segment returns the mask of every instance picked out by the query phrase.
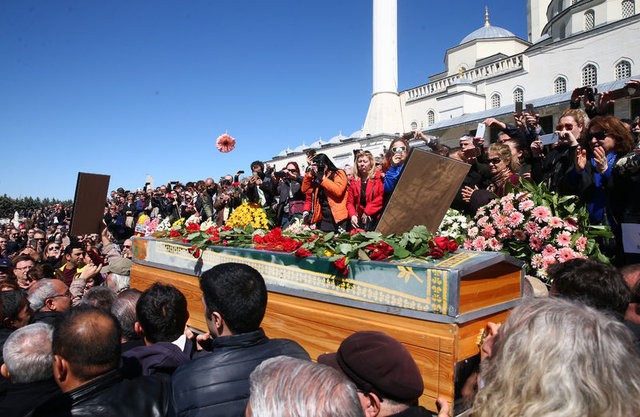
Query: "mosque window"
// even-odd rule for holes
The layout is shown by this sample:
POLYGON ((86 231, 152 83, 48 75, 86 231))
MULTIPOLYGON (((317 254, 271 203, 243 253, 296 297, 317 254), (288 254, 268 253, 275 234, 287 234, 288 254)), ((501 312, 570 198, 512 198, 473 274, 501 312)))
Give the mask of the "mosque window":
POLYGON ((417 122, 413 121, 415 122, 412 122, 410 126, 411 126, 411 130, 413 131, 417 130, 418 124, 417 126, 417 122))
POLYGON ((593 10, 589 10, 584 13, 584 30, 587 31, 593 29, 595 25, 595 14, 593 10))
POLYGON ((597 83, 597 68, 592 64, 587 64, 582 70, 582 86, 595 86, 597 83))
POLYGON ((567 89, 567 83, 565 78, 561 77, 557 77, 554 81, 554 94, 561 94, 566 93, 567 89))
POLYGON ((516 88, 513 92, 513 101, 516 102, 523 102, 524 100, 524 92, 522 88, 516 88))
POLYGON ((629 61, 623 60, 622 59, 615 67, 615 76, 616 80, 624 79, 627 78, 631 77, 631 65, 629 61))
POLYGON ((435 115, 434 111, 431 110, 427 112, 427 125, 430 126, 434 124, 435 122, 435 115))
POLYGON ((627 18, 633 16, 635 13, 635 4, 634 0, 625 0, 621 2, 622 8, 622 18, 627 18))
POLYGON ((491 100, 491 108, 499 108, 501 105, 501 99, 499 94, 498 93, 494 93, 491 97, 490 102, 491 100))

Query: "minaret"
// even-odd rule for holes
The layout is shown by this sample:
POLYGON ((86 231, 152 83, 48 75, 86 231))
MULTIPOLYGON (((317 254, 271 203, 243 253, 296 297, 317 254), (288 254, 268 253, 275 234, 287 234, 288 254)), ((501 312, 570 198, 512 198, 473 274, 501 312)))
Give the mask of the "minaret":
POLYGON ((392 135, 404 132, 401 104, 398 92, 397 32, 397 0, 373 0, 373 93, 363 129, 364 134, 373 136, 385 134, 392 135))

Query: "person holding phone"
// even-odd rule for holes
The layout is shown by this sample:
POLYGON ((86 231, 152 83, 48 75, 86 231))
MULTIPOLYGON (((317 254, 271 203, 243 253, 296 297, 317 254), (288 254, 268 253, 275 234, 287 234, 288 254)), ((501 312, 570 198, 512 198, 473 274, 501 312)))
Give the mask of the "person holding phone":
POLYGON ((368 231, 375 230, 379 219, 382 213, 384 192, 384 186, 380 173, 376 168, 374 158, 370 151, 358 151, 355 155, 355 159, 354 164, 356 168, 356 174, 349 183, 347 202, 347 207, 349 214, 352 228, 359 228, 368 231))
POLYGON ((620 173, 615 173, 613 168, 618 160, 632 150, 635 142, 629 131, 620 120, 612 116, 597 116, 589 123, 587 135, 576 150, 574 167, 569 174, 570 180, 576 185, 580 197, 586 203, 591 223, 609 225, 615 236, 615 241, 601 241, 601 249, 608 256, 616 255, 619 262, 624 256, 622 240, 621 223, 637 223, 640 218, 640 204, 637 197, 640 190, 637 175, 624 175, 620 173))
POLYGON ((588 118, 585 112, 579 109, 569 109, 563 112, 555 129, 558 141, 549 148, 548 152, 545 157, 542 142, 538 139, 531 144, 531 177, 534 183, 544 182, 549 190, 565 195, 570 194, 575 194, 575 188, 567 182, 566 174, 573 166, 575 158, 575 152, 586 131, 585 127, 588 122, 588 118))

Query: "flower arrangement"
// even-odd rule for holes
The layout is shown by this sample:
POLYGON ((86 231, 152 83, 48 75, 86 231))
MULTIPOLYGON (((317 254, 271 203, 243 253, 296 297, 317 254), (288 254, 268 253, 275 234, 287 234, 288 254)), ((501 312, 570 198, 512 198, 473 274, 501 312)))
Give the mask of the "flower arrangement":
POLYGON ((311 256, 328 257, 333 263, 338 275, 346 276, 349 272, 348 265, 352 259, 381 261, 391 259, 402 259, 411 256, 426 259, 439 259, 457 250, 458 245, 456 241, 443 236, 432 237, 425 226, 417 226, 401 235, 383 235, 377 232, 366 232, 361 230, 339 233, 326 233, 316 230, 301 229, 297 234, 277 228, 270 230, 254 227, 252 219, 245 227, 233 227, 228 223, 220 228, 212 224, 203 224, 180 222, 175 222, 169 230, 156 230, 153 236, 157 238, 168 238, 190 244, 189 252, 199 258, 203 249, 209 246, 230 246, 289 253, 301 258, 311 256))
POLYGON ((255 229, 267 229, 270 223, 266 211, 262 208, 260 204, 245 202, 232 211, 227 220, 226 225, 232 227, 238 227, 243 228, 250 225, 255 229))
POLYGON ((587 210, 580 204, 575 196, 562 196, 549 192, 544 185, 536 185, 523 182, 520 186, 522 191, 510 193, 501 198, 497 198, 480 208, 468 226, 467 238, 463 245, 465 249, 473 250, 502 251, 524 261, 529 273, 533 273, 544 280, 547 276, 547 269, 549 265, 575 258, 592 258, 606 263, 610 262, 600 251, 595 239, 596 236, 609 237, 613 236, 606 226, 590 226, 587 210))
POLYGON ((446 214, 439 227, 438 231, 438 235, 447 237, 456 240, 460 245, 466 240, 469 220, 466 215, 454 209, 449 208, 446 213, 446 214))

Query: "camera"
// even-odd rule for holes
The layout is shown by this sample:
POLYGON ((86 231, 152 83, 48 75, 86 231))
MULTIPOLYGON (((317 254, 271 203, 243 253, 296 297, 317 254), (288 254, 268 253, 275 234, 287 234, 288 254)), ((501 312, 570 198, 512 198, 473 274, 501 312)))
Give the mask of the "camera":
POLYGON ((274 174, 275 177, 278 178, 284 178, 286 177, 286 173, 283 171, 276 171, 274 174))

